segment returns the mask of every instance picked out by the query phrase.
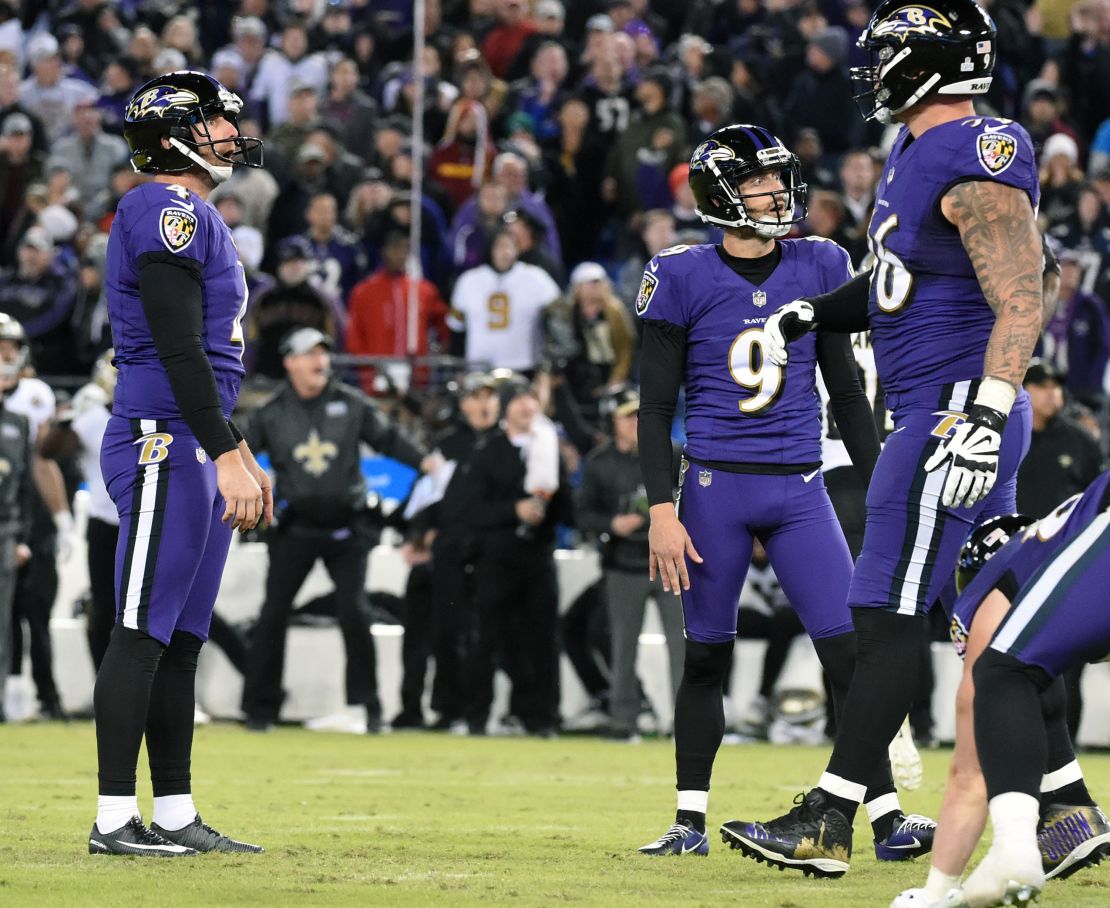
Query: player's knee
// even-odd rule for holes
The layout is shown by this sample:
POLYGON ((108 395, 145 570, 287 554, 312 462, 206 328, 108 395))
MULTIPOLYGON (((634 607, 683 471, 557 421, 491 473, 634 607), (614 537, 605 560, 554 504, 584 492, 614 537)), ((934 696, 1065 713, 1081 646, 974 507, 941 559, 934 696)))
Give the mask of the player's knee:
POLYGON ((1041 709, 1046 725, 1058 719, 1067 712, 1067 696, 1063 676, 1056 678, 1041 695, 1041 709))
POLYGON ((856 656, 856 638, 854 633, 850 632, 814 639, 813 644, 823 668, 833 685, 847 690, 854 668, 856 656))
POLYGON ((203 645, 203 641, 193 634, 182 631, 174 631, 169 644, 166 648, 162 658, 162 666, 179 670, 196 671, 199 653, 203 645))
POLYGON ((105 658, 121 657, 139 664, 149 664, 156 666, 166 648, 165 644, 143 631, 116 624, 112 632, 105 658))
POLYGON ((683 682, 697 686, 723 686, 731 664, 734 641, 723 643, 704 643, 687 639, 686 644, 683 682))

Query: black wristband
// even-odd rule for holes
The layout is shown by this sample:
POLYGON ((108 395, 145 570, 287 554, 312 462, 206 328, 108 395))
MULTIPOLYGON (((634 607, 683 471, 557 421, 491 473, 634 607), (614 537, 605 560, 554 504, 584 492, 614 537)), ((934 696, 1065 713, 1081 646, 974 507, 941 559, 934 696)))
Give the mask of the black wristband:
POLYGON ((243 442, 244 437, 232 420, 227 420, 228 427, 237 445, 243 442))
POLYGON ((977 425, 992 429, 1000 435, 1004 432, 1008 417, 994 408, 979 404, 973 404, 968 413, 968 421, 977 425))

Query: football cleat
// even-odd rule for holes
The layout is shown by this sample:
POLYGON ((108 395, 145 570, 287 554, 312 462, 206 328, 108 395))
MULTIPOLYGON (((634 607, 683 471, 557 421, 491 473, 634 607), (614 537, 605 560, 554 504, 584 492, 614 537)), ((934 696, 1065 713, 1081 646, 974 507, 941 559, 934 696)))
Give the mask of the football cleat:
POLYGON ((740 850, 744 855, 780 868, 800 870, 807 876, 838 878, 848 871, 852 842, 852 826, 841 812, 829 806, 825 795, 819 788, 795 797, 795 807, 785 815, 765 823, 732 821, 721 826, 722 840, 732 848, 740 850))
POLYGON ((920 815, 901 816, 895 824, 890 834, 881 841, 875 840, 874 845, 877 859, 881 861, 898 861, 911 859, 931 852, 937 825, 935 821, 920 815))
POLYGON ((1046 879, 1063 879, 1085 867, 1097 865, 1103 857, 1110 856, 1110 822, 1098 806, 1075 806, 1052 804, 1043 809, 1037 837, 1046 879))
POLYGON ((694 854, 700 856, 706 856, 709 851, 709 842, 707 834, 703 832, 699 832, 686 822, 676 822, 657 840, 639 848, 638 852, 645 855, 656 856, 694 854))
POLYGON ((966 904, 961 888, 957 887, 950 890, 946 895, 939 899, 933 899, 927 896, 924 888, 909 889, 902 892, 891 902, 890 908, 965 908, 966 904))
POLYGON ((170 842, 197 852, 256 853, 264 853, 264 847, 238 841, 219 833, 203 822, 198 813, 193 822, 178 830, 167 830, 160 827, 155 823, 151 823, 151 832, 170 842))
POLYGON ((148 857, 177 857, 194 856, 199 853, 196 849, 172 842, 145 826, 139 816, 134 816, 123 827, 108 833, 101 833, 95 822, 90 833, 89 842, 89 854, 129 855, 148 857))
POLYGON ((893 779, 899 787, 905 790, 915 790, 920 787, 923 777, 923 764, 918 749, 915 744, 907 717, 889 747, 889 755, 893 779))
POLYGON ((996 906, 1028 906, 1038 904, 1040 893, 1045 883, 1045 875, 1040 862, 1040 854, 1031 841, 1027 846, 1002 848, 996 842, 991 848, 975 870, 968 877, 962 887, 963 901, 955 904, 961 908, 992 908, 996 906))

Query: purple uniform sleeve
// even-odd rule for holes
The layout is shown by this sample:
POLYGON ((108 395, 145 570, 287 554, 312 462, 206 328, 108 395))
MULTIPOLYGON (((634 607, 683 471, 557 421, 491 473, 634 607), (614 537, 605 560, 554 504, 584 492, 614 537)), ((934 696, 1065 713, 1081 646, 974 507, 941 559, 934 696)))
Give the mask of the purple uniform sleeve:
POLYGON ((938 196, 938 202, 953 185, 970 180, 981 180, 999 182, 1026 191, 1035 208, 1039 202, 1039 183, 1035 150, 1028 132, 1017 122, 1000 118, 974 117, 960 121, 959 128, 949 129, 944 135, 947 154, 937 156, 935 164, 947 172, 944 186, 938 196))
POLYGON ((687 251, 686 246, 676 246, 662 251, 652 258, 645 269, 635 303, 636 313, 641 319, 663 321, 681 327, 688 326, 690 319, 688 303, 689 294, 685 292, 686 278, 682 267, 683 253, 687 251))
POLYGON ((206 220, 197 209, 204 203, 182 188, 155 184, 146 192, 128 194, 121 203, 119 215, 124 219, 125 238, 124 247, 129 260, 141 267, 141 258, 147 254, 170 255, 179 259, 191 259, 201 266, 206 263, 209 240, 206 229, 206 220))

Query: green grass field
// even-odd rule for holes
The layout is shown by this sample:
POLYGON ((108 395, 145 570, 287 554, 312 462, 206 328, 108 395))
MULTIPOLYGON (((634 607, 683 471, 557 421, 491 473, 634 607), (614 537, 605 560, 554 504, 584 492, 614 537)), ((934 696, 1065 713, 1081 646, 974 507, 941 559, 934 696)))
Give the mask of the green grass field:
MULTIPOLYGON (((593 740, 460 739, 428 734, 357 738, 284 729, 263 737, 222 725, 198 729, 194 764, 195 794, 204 817, 223 831, 265 844, 269 852, 258 857, 210 855, 184 861, 88 856, 87 833, 95 814, 95 748, 91 724, 0 726, 0 905, 241 905, 335 904, 340 905, 549 904, 616 905, 641 903, 806 908, 884 906, 903 888, 923 882, 926 864, 877 865, 864 819, 857 823, 857 856, 848 875, 838 881, 817 881, 769 870, 723 847, 715 836, 709 858, 646 859, 634 849, 662 831, 673 815, 672 747, 666 740, 624 746, 593 740)), ((723 747, 716 769, 710 821, 766 817, 789 805, 795 792, 814 781, 826 757, 824 748, 749 746, 723 747)), ((1071 908, 1110 905, 1109 866, 1083 872, 1046 890, 1043 904, 1071 908)), ((923 789, 903 797, 906 810, 936 814, 948 758, 943 751, 927 754, 923 789)), ((1110 793, 1110 757, 1098 755, 1083 760, 1093 791, 1110 793)), ((140 781, 140 803, 150 816, 149 786, 140 781)))

